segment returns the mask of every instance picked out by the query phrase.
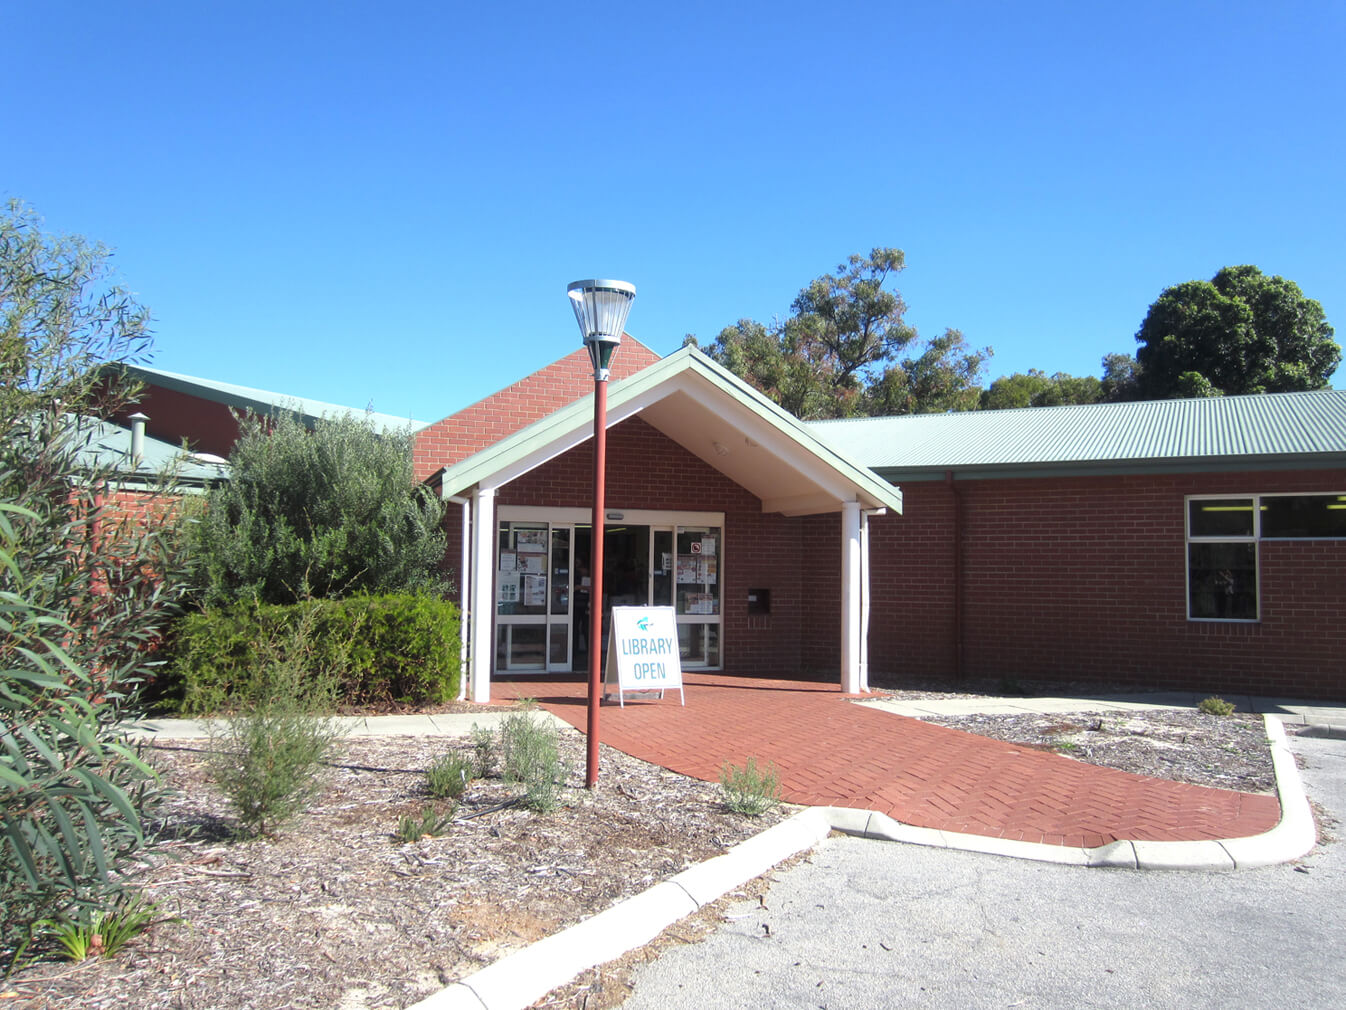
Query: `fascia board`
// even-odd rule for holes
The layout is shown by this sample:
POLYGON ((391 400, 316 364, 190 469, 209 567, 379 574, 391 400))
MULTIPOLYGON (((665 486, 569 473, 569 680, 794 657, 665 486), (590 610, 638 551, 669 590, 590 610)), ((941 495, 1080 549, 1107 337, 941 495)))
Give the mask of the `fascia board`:
POLYGON ((1170 457, 1141 460, 1110 460, 1007 464, 993 464, 917 467, 875 467, 875 473, 896 484, 943 480, 951 473, 956 480, 1032 479, 1068 477, 1133 476, 1197 473, 1346 469, 1346 454, 1287 454, 1274 456, 1170 457))
POLYGON ((858 487, 875 500, 874 505, 889 507, 900 513, 903 504, 900 492, 876 476, 873 471, 854 462, 830 444, 814 435, 802 422, 731 372, 697 352, 692 361, 695 370, 701 372, 710 381, 729 386, 737 394, 734 398, 768 425, 807 450, 832 470, 840 473, 844 480, 858 487))
MULTIPOLYGON (((717 387, 759 422, 757 441, 795 464, 801 448, 806 450, 804 472, 812 481, 843 498, 857 490, 873 500, 871 504, 901 511, 902 499, 900 492, 810 433, 795 417, 695 349, 688 346, 611 387, 609 393, 608 426, 618 423, 678 390, 691 396, 708 409, 723 414, 724 404, 708 398, 707 386, 717 387), (797 450, 793 453, 782 451, 781 438, 797 450)), ((592 393, 445 470, 442 495, 451 495, 485 481, 496 488, 590 438, 593 402, 592 393)))
POLYGON ((771 423, 769 419, 752 410, 750 404, 739 404, 747 409, 730 412, 711 388, 700 382, 687 382, 682 392, 703 407, 728 421, 786 466, 793 468, 837 502, 847 499, 855 493, 855 482, 847 479, 847 475, 812 455, 790 433, 771 423))

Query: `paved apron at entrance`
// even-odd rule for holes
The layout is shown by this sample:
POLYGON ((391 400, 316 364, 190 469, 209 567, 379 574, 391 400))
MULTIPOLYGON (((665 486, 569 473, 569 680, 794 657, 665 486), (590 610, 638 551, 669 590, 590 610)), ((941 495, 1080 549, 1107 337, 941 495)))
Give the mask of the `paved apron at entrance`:
MULTIPOLYGON (((702 780, 717 781, 724 762, 742 763, 749 757, 778 766, 783 797, 792 803, 872 809, 914 826, 1074 847, 1094 847, 1118 840, 1180 841, 1240 838, 1270 830, 1281 817, 1276 797, 1181 784, 1134 775, 856 705, 834 685, 689 673, 685 678, 686 708, 672 691, 661 701, 628 701, 625 709, 606 703, 601 711, 600 741, 634 756, 702 780)), ((492 691, 502 698, 530 697, 582 731, 586 721, 586 683, 523 679, 493 682, 492 691)))

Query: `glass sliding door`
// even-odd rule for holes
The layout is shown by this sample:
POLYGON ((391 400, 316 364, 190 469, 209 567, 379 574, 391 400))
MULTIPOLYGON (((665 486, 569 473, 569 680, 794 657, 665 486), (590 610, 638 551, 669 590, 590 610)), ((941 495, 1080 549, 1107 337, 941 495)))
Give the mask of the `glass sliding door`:
MULTIPOLYGON (((581 510, 549 510, 530 506, 502 516, 498 528, 495 669, 501 672, 533 672, 584 671, 589 668, 592 582, 589 571, 593 526, 577 517, 581 510)), ((681 523, 678 519, 713 515, 709 513, 627 512, 623 518, 610 517, 604 528, 603 637, 598 647, 605 648, 611 606, 674 606, 679 632, 681 659, 685 668, 718 668, 721 663, 723 532, 721 525, 681 523)))
POLYGON ((720 527, 690 527, 678 526, 676 530, 675 574, 676 578, 675 602, 682 663, 684 667, 720 667, 720 657, 722 532, 720 527))
POLYGON ((570 626, 573 591, 571 568, 571 527, 540 522, 505 522, 499 525, 496 583, 496 669, 503 671, 546 671, 570 669, 570 626))

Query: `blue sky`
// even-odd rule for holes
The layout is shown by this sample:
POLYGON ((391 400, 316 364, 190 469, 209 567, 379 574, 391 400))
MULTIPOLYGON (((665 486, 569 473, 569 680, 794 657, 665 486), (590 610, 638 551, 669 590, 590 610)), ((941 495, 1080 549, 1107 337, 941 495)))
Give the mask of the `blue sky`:
POLYGON ((959 327, 973 344, 995 348, 989 378, 1033 367, 1096 375, 1103 353, 1133 350, 1138 323, 1163 287, 1245 262, 1297 281, 1346 338, 1346 83, 1346 3, 999 3, 747 4, 149 3, 0 2, 7 43, 0 195, 29 201, 53 231, 77 232, 113 246, 123 279, 154 312, 158 367, 427 420, 447 414, 579 346, 565 284, 594 275, 629 280, 639 289, 627 330, 662 354, 675 350, 690 331, 706 342, 738 318, 785 316, 798 289, 854 252, 897 245, 908 258, 897 285, 923 335, 959 327))

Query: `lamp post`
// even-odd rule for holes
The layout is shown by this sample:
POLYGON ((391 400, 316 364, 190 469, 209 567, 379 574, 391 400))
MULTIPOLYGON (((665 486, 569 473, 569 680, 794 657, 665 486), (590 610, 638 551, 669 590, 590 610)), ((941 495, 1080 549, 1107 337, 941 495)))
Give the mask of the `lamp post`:
POLYGON ((570 283, 566 289, 594 369, 594 487, 592 530, 589 652, 590 660, 588 691, 586 788, 593 788, 597 783, 599 763, 599 710, 601 699, 603 558, 606 448, 606 387, 612 359, 619 344, 635 292, 633 284, 614 280, 583 280, 570 283))

